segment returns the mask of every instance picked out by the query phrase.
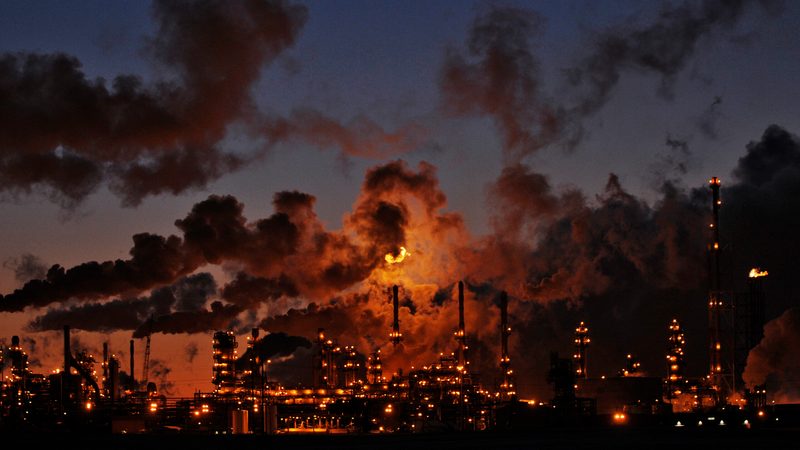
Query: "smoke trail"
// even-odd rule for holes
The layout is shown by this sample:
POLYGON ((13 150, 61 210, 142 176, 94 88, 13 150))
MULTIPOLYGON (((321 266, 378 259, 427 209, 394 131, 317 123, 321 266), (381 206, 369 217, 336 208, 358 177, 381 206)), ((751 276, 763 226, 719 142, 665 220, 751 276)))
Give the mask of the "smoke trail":
POLYGON ((552 103, 543 93, 541 76, 539 70, 540 64, 530 47, 530 41, 539 36, 544 26, 543 19, 533 12, 516 8, 491 7, 486 13, 477 17, 472 25, 467 43, 469 57, 451 48, 447 53, 440 82, 445 110, 454 115, 486 115, 493 119, 502 136, 507 158, 514 161, 554 142, 561 137, 567 125, 563 110, 552 103))
POLYGON ((258 340, 252 349, 248 348, 237 361, 237 364, 246 364, 249 360, 257 358, 261 361, 266 361, 271 358, 292 355, 298 348, 311 348, 311 343, 308 339, 298 336, 291 336, 281 332, 271 333, 258 340))
POLYGON ((376 158, 412 150, 425 141, 427 133, 421 125, 410 124, 388 132, 367 117, 359 117, 345 125, 314 110, 298 108, 287 118, 263 116, 249 95, 262 70, 295 43, 307 19, 307 7, 280 0, 200 0, 158 1, 152 6, 156 29, 144 52, 160 74, 148 85, 135 75, 120 74, 111 81, 87 78, 78 59, 62 53, 44 54, 18 52, 0 54, 0 184, 0 192, 15 195, 42 192, 65 208, 73 208, 101 186, 107 186, 120 198, 124 206, 137 206, 145 197, 168 193, 174 195, 197 189, 260 158, 277 142, 300 140, 322 148, 336 148, 345 155, 376 158), (230 129, 238 127, 253 140, 250 150, 227 151, 222 144, 230 129))
POLYGON ((153 12, 159 29, 146 48, 154 63, 173 76, 147 86, 133 75, 118 75, 108 87, 103 80, 86 79, 78 59, 64 54, 40 54, 8 53, 0 56, 0 95, 4 119, 0 127, 0 189, 10 192, 28 192, 43 186, 66 206, 74 205, 106 181, 127 205, 136 205, 144 196, 167 192, 177 193, 199 187, 244 163, 247 158, 220 150, 218 146, 229 124, 253 114, 248 89, 258 77, 260 69, 293 43, 306 19, 306 8, 277 1, 268 2, 242 0, 234 2, 203 1, 155 2, 153 12))
MULTIPOLYGON (((686 2, 675 5, 665 4, 656 18, 650 23, 617 25, 594 33, 585 46, 585 55, 576 63, 564 71, 564 87, 559 86, 558 94, 548 92, 544 85, 540 62, 535 52, 535 45, 544 28, 544 20, 533 11, 517 8, 492 6, 476 17, 470 28, 465 51, 448 49, 440 80, 443 107, 449 113, 460 116, 478 115, 490 117, 501 135, 507 164, 512 165, 540 149, 557 143, 573 149, 584 136, 583 120, 601 110, 608 102, 623 73, 629 71, 661 77, 659 94, 670 98, 675 79, 691 59, 701 39, 714 37, 718 32, 731 29, 757 4, 770 14, 776 10, 772 2, 760 2, 741 0, 706 0, 700 3, 686 2)), ((710 138, 716 134, 715 124, 719 114, 716 101, 699 120, 700 130, 710 138)))
POLYGON ((567 70, 569 83, 576 91, 578 100, 572 110, 583 116, 594 113, 606 104, 623 71, 632 69, 661 77, 659 94, 670 97, 676 76, 685 68, 701 39, 713 36, 717 31, 732 29, 756 3, 768 12, 773 10, 769 2, 759 2, 743 0, 706 0, 700 3, 686 2, 675 5, 665 4, 654 21, 643 25, 624 25, 611 27, 594 35, 587 55, 579 64, 567 70))
POLYGON ((65 325, 69 325, 75 329, 106 332, 121 330, 134 330, 145 324, 150 317, 159 317, 169 314, 173 311, 193 311, 203 308, 208 300, 216 293, 216 283, 209 273, 199 273, 181 279, 172 285, 156 289, 148 296, 135 298, 120 298, 101 303, 83 304, 64 309, 52 308, 29 323, 28 328, 35 331, 52 330, 59 330, 65 325))
POLYGON ((191 364, 199 353, 198 346, 196 342, 191 342, 185 346, 185 351, 186 361, 191 364))
POLYGON ((39 279, 44 277, 48 268, 39 257, 29 253, 25 253, 17 258, 9 258, 3 262, 3 267, 13 271, 17 281, 26 282, 32 279, 39 279))

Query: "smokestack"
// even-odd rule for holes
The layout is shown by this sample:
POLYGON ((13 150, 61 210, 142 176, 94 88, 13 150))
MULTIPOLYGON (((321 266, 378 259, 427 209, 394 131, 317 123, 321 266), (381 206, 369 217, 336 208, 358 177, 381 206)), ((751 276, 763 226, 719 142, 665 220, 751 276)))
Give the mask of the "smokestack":
POLYGON ((132 338, 129 342, 130 364, 130 370, 129 375, 131 382, 131 389, 133 389, 135 384, 134 379, 134 341, 132 338))
POLYGON ((464 317, 464 286, 463 281, 459 281, 458 286, 459 296, 458 294, 459 306, 459 330, 462 335, 465 328, 464 317))
POLYGON ((70 328, 67 324, 64 327, 64 352, 63 356, 64 360, 63 362, 64 366, 64 373, 69 375, 70 369, 71 352, 70 345, 70 328))
POLYGON ((396 345, 400 343, 402 335, 400 332, 399 323, 399 306, 398 291, 399 289, 397 285, 392 286, 393 304, 393 320, 392 331, 390 334, 390 339, 393 344, 396 345))
POLYGON ((458 329, 455 334, 458 345, 458 352, 457 356, 458 364, 465 372, 468 363, 466 360, 466 339, 464 319, 464 285, 462 280, 458 282, 459 320, 458 329))
POLYGON ((109 362, 109 394, 111 402, 113 403, 117 397, 118 386, 117 385, 119 377, 119 364, 118 360, 114 357, 112 357, 109 362))
POLYGON ((103 369, 103 382, 106 383, 108 379, 108 355, 109 357, 108 348, 108 342, 103 342, 103 361, 102 365, 103 369))

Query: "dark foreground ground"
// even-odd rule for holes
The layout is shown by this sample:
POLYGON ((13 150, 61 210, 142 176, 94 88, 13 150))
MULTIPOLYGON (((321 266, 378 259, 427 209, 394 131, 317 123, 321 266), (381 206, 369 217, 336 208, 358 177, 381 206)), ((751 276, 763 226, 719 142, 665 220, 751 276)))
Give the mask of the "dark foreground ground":
POLYGON ((118 450, 197 449, 233 450, 285 448, 295 450, 318 449, 375 449, 380 450, 403 449, 587 449, 675 449, 704 448, 709 450, 724 449, 800 449, 800 428, 743 429, 737 428, 724 429, 610 428, 560 428, 555 429, 508 433, 458 433, 399 435, 337 435, 215 436, 170 434, 128 435, 82 435, 78 433, 50 434, 23 434, 3 433, 2 440, 5 448, 63 448, 118 450))

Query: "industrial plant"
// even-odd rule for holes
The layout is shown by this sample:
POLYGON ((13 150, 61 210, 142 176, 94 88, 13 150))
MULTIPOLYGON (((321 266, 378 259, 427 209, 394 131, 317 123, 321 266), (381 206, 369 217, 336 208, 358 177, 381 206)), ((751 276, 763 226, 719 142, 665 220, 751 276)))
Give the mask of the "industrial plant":
MULTIPOLYGON (((627 353, 623 368, 613 376, 596 376, 589 370, 593 346, 604 344, 591 341, 591 319, 576 320, 572 358, 552 353, 548 375, 553 397, 545 401, 524 400, 517 393, 513 359, 509 349, 510 327, 507 292, 498 293, 499 325, 495 373, 489 377, 472 369, 469 336, 465 325, 464 282, 458 282, 458 319, 453 321, 451 349, 421 367, 406 367, 387 374, 381 348, 403 345, 404 337, 399 318, 399 285, 390 286, 393 320, 384 342, 365 352, 318 327, 313 341, 312 385, 286 384, 271 377, 269 359, 263 359, 255 349, 263 338, 260 329, 254 328, 241 348, 233 331, 223 330, 213 333, 211 390, 184 399, 164 395, 150 379, 150 333, 144 337, 144 360, 136 366, 134 341, 130 340, 129 361, 122 361, 104 344, 101 358, 71 349, 69 324, 63 325, 63 366, 49 374, 35 374, 28 367, 28 356, 17 335, 1 353, 0 425, 3 429, 60 430, 90 430, 107 433, 140 433, 168 431, 201 434, 304 434, 474 432, 493 430, 519 430, 556 425, 700 427, 768 427, 791 422, 800 417, 793 409, 767 404, 766 385, 746 390, 741 376, 749 352, 763 337, 766 270, 752 269, 747 293, 726 292, 720 278, 721 244, 719 240, 720 179, 711 178, 713 218, 709 243, 708 342, 708 373, 701 377, 688 377, 684 369, 686 339, 705 339, 699 336, 686 336, 678 318, 664 324, 665 363, 659 376, 644 376, 637 355, 627 353)), ((393 361, 393 367, 403 367, 403 361, 393 361)))

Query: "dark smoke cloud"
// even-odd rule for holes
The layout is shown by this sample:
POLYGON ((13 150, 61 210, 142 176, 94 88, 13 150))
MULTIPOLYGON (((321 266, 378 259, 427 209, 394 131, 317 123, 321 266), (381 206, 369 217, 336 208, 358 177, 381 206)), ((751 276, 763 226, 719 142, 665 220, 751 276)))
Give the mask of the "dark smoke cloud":
MULTIPOLYGON (((581 121, 600 110, 609 100, 623 73, 631 71, 660 77, 659 94, 670 98, 676 77, 687 66, 695 52, 698 42, 721 31, 732 29, 756 3, 769 13, 775 13, 772 3, 741 0, 706 0, 700 3, 686 2, 675 5, 665 4, 656 18, 651 23, 619 25, 594 33, 585 47, 585 56, 577 63, 564 71, 566 84, 557 95, 547 95, 540 70, 541 65, 534 50, 534 44, 543 31, 544 22, 538 14, 524 9, 492 6, 476 18, 470 29, 465 52, 448 49, 440 80, 443 105, 446 111, 459 116, 478 115, 492 118, 501 135, 507 161, 512 164, 541 148, 554 144, 562 144, 568 148, 575 148, 585 133, 581 121)), ((719 101, 715 101, 698 121, 698 126, 705 135, 715 138, 719 101)))
POLYGON ((285 257, 296 250, 298 239, 297 226, 291 222, 286 214, 278 213, 266 219, 260 220, 249 226, 242 214, 244 205, 232 196, 220 196, 212 195, 208 199, 196 204, 185 218, 175 222, 176 226, 183 231, 185 248, 197 258, 217 265, 224 260, 239 259, 243 263, 251 267, 258 267, 266 271, 272 269, 271 264, 278 263, 285 257))
POLYGON ((237 315, 242 311, 234 305, 227 305, 219 301, 213 301, 208 309, 204 308, 190 311, 176 311, 168 314, 156 317, 140 325, 133 333, 134 338, 144 337, 151 333, 177 334, 184 333, 200 333, 218 329, 228 329, 234 327, 237 315))
MULTIPOLYGON (((469 270, 471 280, 507 290, 512 294, 511 313, 515 321, 512 349, 529 341, 539 344, 525 347, 525 359, 514 359, 519 373, 532 373, 547 365, 548 351, 554 349, 569 355, 572 332, 579 321, 586 320, 592 334, 590 374, 614 374, 626 353, 639 354, 644 368, 650 374, 662 375, 665 370, 660 352, 652 349, 666 348, 666 328, 672 317, 679 318, 687 331, 688 371, 696 375, 706 373, 706 258, 707 230, 711 210, 709 190, 706 186, 688 190, 670 181, 660 187, 661 198, 651 205, 627 193, 615 176, 611 176, 604 193, 591 200, 569 190, 555 191, 543 176, 522 165, 507 168, 489 190, 493 224, 495 232, 484 240, 478 261, 469 270)), ((795 235, 800 223, 798 196, 800 192, 800 138, 775 125, 768 127, 760 140, 747 144, 747 154, 740 159, 732 178, 723 178, 720 237, 723 245, 723 289, 744 292, 750 267, 760 267, 770 270, 766 282, 768 320, 796 304, 799 294, 792 276, 800 243, 795 235)), ((762 354, 751 370, 772 370, 762 354)), ((547 393, 547 387, 541 379, 525 389, 547 393)), ((780 349, 779 344, 769 344, 769 351, 780 349)), ((755 384, 767 375, 752 376, 755 384)), ((682 142, 675 142, 677 151, 682 149, 682 142)))
POLYGON ((750 351, 743 377, 749 388, 753 389, 756 385, 766 384, 771 397, 778 403, 797 403, 800 399, 800 381, 797 376, 800 366, 797 356, 800 352, 800 309, 795 307, 787 310, 782 315, 766 324, 764 328, 764 337, 760 343, 750 351))
POLYGON ((3 262, 3 267, 13 271, 16 280, 23 283, 33 279, 40 279, 44 277, 47 271, 47 265, 38 257, 29 253, 25 253, 18 257, 12 257, 3 262))
POLYGON ((553 105, 543 94, 539 62, 530 47, 530 41, 539 36, 543 28, 543 19, 533 12, 516 8, 491 7, 485 14, 477 17, 472 25, 467 43, 468 57, 453 49, 448 50, 440 82, 445 110, 456 115, 485 115, 491 117, 501 132, 507 156, 515 160, 551 143, 562 136, 565 125, 564 111, 553 105))
POLYGON ((253 277, 243 272, 239 272, 234 279, 223 288, 222 293, 222 297, 228 302, 239 306, 243 309, 249 309, 259 304, 274 300, 284 296, 293 297, 297 297, 299 292, 291 280, 286 276, 276 279, 271 279, 260 277, 253 277))
POLYGON ((345 155, 366 158, 379 159, 412 151, 429 144, 428 137, 429 131, 421 124, 412 122, 404 125, 393 131, 385 130, 382 126, 365 116, 361 115, 356 117, 348 123, 344 124, 315 110, 304 108, 293 110, 289 117, 265 119, 262 130, 271 142, 283 142, 302 141, 323 149, 337 148, 345 155))
POLYGON ((194 333, 243 325, 237 316, 281 299, 298 297, 328 302, 331 296, 364 280, 378 267, 385 264, 384 256, 388 253, 396 254, 405 241, 409 218, 412 214, 431 224, 435 233, 442 233, 450 227, 462 225, 459 216, 437 213, 446 204, 432 166, 423 162, 415 172, 400 160, 370 169, 360 195, 341 232, 326 231, 314 212, 314 197, 300 192, 278 192, 273 199, 275 214, 251 223, 243 216, 243 205, 232 196, 213 196, 195 205, 185 218, 175 221, 183 236, 166 238, 145 234, 135 235, 130 260, 85 263, 69 269, 53 266, 44 280, 34 280, 0 300, 2 310, 13 311, 71 301, 71 306, 52 309, 30 323, 31 330, 58 329, 65 323, 91 330, 134 330, 135 337, 153 333, 194 333), (221 299, 211 301, 216 292, 216 285, 208 273, 180 278, 206 264, 214 264, 240 268, 233 280, 220 291, 221 299), (133 297, 125 295, 153 289, 149 296, 133 297))
MULTIPOLYGON (((132 259, 85 263, 69 269, 55 265, 48 270, 45 279, 29 281, 22 288, 2 298, 2 309, 8 311, 18 311, 28 306, 41 306, 74 298, 83 299, 99 299, 129 292, 139 292, 160 284, 170 283, 207 262, 218 263, 222 257, 237 259, 236 250, 243 256, 248 253, 244 245, 246 238, 251 244, 267 233, 280 242, 263 242, 264 246, 254 248, 264 251, 278 247, 278 254, 286 245, 285 237, 271 231, 284 230, 291 235, 292 226, 283 214, 259 222, 249 229, 240 215, 241 205, 231 197, 221 198, 212 196, 209 200, 197 205, 187 218, 177 223, 185 232, 184 240, 175 236, 165 237, 143 233, 133 236, 134 246, 130 252, 132 259), (224 246, 231 242, 239 247, 228 248, 224 246)), ((267 253, 251 257, 240 257, 251 264, 266 261, 267 253)))
POLYGON ((150 374, 149 381, 155 383, 160 394, 165 395, 172 395, 175 387, 175 383, 169 379, 169 375, 171 374, 172 370, 165 361, 158 359, 152 359, 150 362, 150 374))
POLYGON ((149 39, 144 52, 162 76, 147 85, 136 75, 119 74, 111 81, 87 78, 78 59, 66 54, 7 53, 0 55, 0 193, 13 195, 43 192, 66 208, 72 208, 104 184, 120 197, 124 206, 137 206, 145 197, 163 194, 178 194, 199 188, 260 158, 277 142, 300 140, 322 148, 336 148, 344 155, 373 158, 414 150, 427 140, 425 127, 411 122, 390 133, 364 115, 345 125, 314 110, 298 108, 287 118, 268 118, 259 112, 249 93, 263 69, 294 44, 307 19, 307 7, 280 0, 200 0, 160 1, 153 2, 156 33, 149 39), (266 145, 253 143, 251 150, 235 152, 225 150, 222 143, 231 128, 239 128, 256 142, 265 139, 266 145))
MULTIPOLYGON (((72 299, 94 300, 140 292, 155 287, 169 284, 208 263, 219 264, 225 261, 243 265, 253 273, 279 275, 285 259, 290 255, 297 252, 298 228, 285 213, 278 213, 249 225, 242 215, 243 205, 231 196, 213 196, 197 204, 184 219, 176 221, 176 226, 183 231, 183 237, 172 236, 166 237, 144 233, 135 235, 130 259, 100 262, 88 262, 68 269, 55 265, 49 269, 44 279, 31 281, 0 300, 0 311, 18 311, 30 306, 39 307, 72 299)), ((326 251, 326 247, 320 243, 311 250, 319 252, 326 251)))
POLYGON ((133 235, 134 246, 130 250, 131 259, 126 260, 106 261, 101 263, 92 261, 67 269, 59 265, 51 266, 44 279, 29 281, 22 287, 0 299, 0 311, 20 311, 28 306, 39 307, 54 303, 67 301, 72 298, 87 299, 100 299, 130 293, 137 293, 158 285, 168 284, 196 269, 200 262, 190 258, 183 246, 182 240, 175 236, 166 237, 145 233, 133 235))
POLYGON ((224 152, 218 146, 230 124, 253 116, 254 108, 249 96, 249 88, 258 79, 261 68, 294 43, 306 19, 306 8, 279 1, 250 1, 223 2, 209 1, 155 2, 153 12, 158 28, 147 49, 154 63, 172 76, 147 85, 134 75, 119 75, 108 85, 103 79, 87 80, 77 59, 63 54, 40 54, 8 53, 0 56, 0 96, 4 120, 0 127, 0 189, 14 193, 43 188, 68 206, 79 202, 106 180, 126 205, 136 205, 146 196, 166 192, 177 193, 199 187, 238 167, 249 158, 224 152))
POLYGON ((303 309, 291 309, 284 314, 270 317, 261 322, 259 327, 266 330, 273 330, 299 336, 316 336, 317 328, 324 328, 329 336, 337 336, 348 335, 352 330, 361 329, 368 329, 378 324, 383 325, 367 310, 362 310, 361 306, 369 300, 362 296, 352 300, 341 298, 333 299, 330 306, 321 306, 314 303, 303 309))
POLYGON ((508 265, 516 265, 523 270, 498 270, 498 280, 507 279, 515 295, 545 300, 565 299, 575 301, 587 296, 602 293, 612 286, 618 287, 640 279, 656 286, 673 286, 681 280, 690 279, 704 267, 697 262, 703 260, 704 242, 697 230, 702 230, 705 220, 705 205, 692 201, 685 193, 673 188, 666 190, 662 199, 653 207, 625 191, 615 175, 610 175, 605 191, 595 199, 596 205, 586 204, 579 193, 570 190, 558 195, 551 190, 545 177, 519 166, 506 169, 490 191, 498 206, 494 221, 497 231, 488 251, 497 258, 509 258, 508 265), (519 281, 508 277, 520 276, 519 281))
MULTIPOLYGON (((661 190, 662 196, 653 206, 627 192, 616 175, 610 175, 604 192, 591 200, 572 188, 557 190, 551 186, 547 177, 521 164, 506 168, 488 190, 493 233, 483 239, 478 258, 467 267, 469 278, 478 289, 475 293, 492 303, 498 289, 509 291, 513 334, 511 339, 512 355, 526 354, 524 358, 512 357, 517 373, 535 374, 517 381, 523 391, 539 397, 550 392, 542 374, 551 350, 571 354, 572 331, 580 320, 588 321, 595 347, 591 349, 590 373, 614 375, 626 353, 641 354, 644 370, 659 373, 663 365, 661 353, 651 351, 664 346, 667 325, 672 317, 678 317, 694 330, 702 330, 705 280, 705 231, 708 213, 704 195, 666 184, 661 190)), ((702 341, 690 341, 690 351, 703 351, 702 341)), ((496 369, 490 366, 487 373, 495 373, 496 369)), ((490 348, 497 350, 497 344, 490 343, 490 348)))
POLYGON ((792 268, 796 263, 796 256, 800 250, 800 242, 797 238, 797 231, 800 226, 800 173, 800 138, 777 125, 772 125, 766 129, 760 140, 748 143, 746 155, 740 158, 733 173, 734 181, 726 186, 723 178, 721 219, 726 225, 720 229, 722 242, 728 243, 725 254, 727 263, 723 273, 729 285, 744 289, 744 277, 752 267, 764 267, 770 274, 766 282, 769 299, 767 305, 769 316, 773 317, 786 309, 795 305, 800 295, 792 268))
POLYGON ((203 307, 216 292, 216 283, 209 273, 200 273, 180 279, 173 285, 156 289, 149 296, 136 298, 121 298, 102 303, 83 304, 63 309, 51 309, 44 314, 37 317, 28 324, 28 328, 35 331, 50 330, 60 330, 66 324, 75 329, 106 332, 121 330, 135 330, 141 327, 149 327, 148 320, 151 316, 156 319, 174 312, 195 311, 203 307))
POLYGON ((311 343, 308 339, 298 336, 291 336, 281 332, 275 332, 269 334, 258 340, 253 348, 248 348, 241 357, 237 360, 237 364, 246 364, 253 358, 257 358, 263 362, 274 357, 285 357, 291 355, 300 348, 311 348, 311 343))
POLYGON ((576 66, 567 71, 569 83, 578 93, 578 101, 574 109, 580 115, 592 114, 606 104, 623 71, 632 69, 645 74, 652 74, 661 77, 660 94, 670 96, 676 76, 684 69, 693 55, 700 40, 721 30, 731 29, 756 4, 763 6, 768 3, 743 0, 706 0, 702 2, 686 2, 674 5, 665 4, 654 21, 645 25, 616 26, 595 34, 591 43, 589 54, 576 66))

